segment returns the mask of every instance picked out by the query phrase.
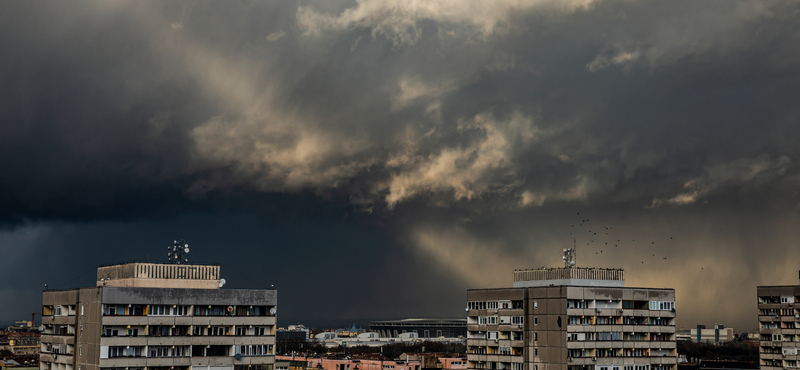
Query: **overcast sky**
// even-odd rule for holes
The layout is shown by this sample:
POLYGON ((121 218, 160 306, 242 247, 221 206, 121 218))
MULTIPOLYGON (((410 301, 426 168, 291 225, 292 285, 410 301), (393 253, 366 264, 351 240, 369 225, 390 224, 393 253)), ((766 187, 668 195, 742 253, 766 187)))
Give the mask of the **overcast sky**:
POLYGON ((42 287, 61 288, 94 285, 96 266, 130 260, 166 261, 165 249, 177 237, 191 244, 190 263, 220 263, 229 288, 278 288, 279 324, 379 318, 462 317, 467 288, 511 286, 513 269, 560 266, 561 249, 578 244, 578 266, 625 268, 627 286, 676 288, 678 327, 720 323, 741 331, 756 329, 756 285, 797 284, 800 265, 800 3, 793 1, 477 0, 304 0, 300 1, 141 1, 3 2, 0 13, 0 269, 0 320, 24 319, 40 309, 42 287))

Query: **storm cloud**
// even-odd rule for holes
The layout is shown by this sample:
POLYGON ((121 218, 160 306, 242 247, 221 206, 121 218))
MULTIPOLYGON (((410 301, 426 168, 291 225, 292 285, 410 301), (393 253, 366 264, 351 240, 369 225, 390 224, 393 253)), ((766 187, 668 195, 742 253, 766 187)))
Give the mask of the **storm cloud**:
POLYGON ((461 315, 466 288, 510 285, 512 269, 559 265, 561 248, 577 244, 579 265, 626 268, 628 285, 675 287, 680 326, 721 323, 743 330, 754 330, 755 286, 795 283, 800 163, 800 6, 792 1, 676 1, 586 0, 448 1, 360 0, 356 1, 202 2, 97 1, 4 3, 0 17, 0 250, 6 263, 4 294, 22 298, 0 310, 0 319, 13 320, 36 310, 39 287, 91 285, 94 265, 154 257, 175 237, 189 239, 198 262, 221 263, 233 286, 279 287, 282 321, 461 315))

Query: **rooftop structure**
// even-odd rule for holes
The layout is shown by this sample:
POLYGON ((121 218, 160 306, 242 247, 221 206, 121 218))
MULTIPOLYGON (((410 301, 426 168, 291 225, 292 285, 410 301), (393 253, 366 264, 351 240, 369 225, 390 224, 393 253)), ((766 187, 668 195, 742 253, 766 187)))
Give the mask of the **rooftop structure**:
POLYGON ((514 278, 513 287, 535 287, 567 285, 580 286, 613 287, 624 287, 624 273, 623 269, 589 268, 567 267, 565 268, 533 269, 514 270, 514 278))
POLYGON ((220 267, 216 265, 185 265, 135 262, 99 267, 97 271, 97 279, 96 286, 137 287, 173 288, 218 289, 220 281, 220 267))

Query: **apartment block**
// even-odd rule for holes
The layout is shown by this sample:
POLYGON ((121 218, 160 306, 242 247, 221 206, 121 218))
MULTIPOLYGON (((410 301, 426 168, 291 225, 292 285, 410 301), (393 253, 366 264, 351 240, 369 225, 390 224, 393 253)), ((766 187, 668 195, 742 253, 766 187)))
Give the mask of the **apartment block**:
POLYGON ((760 367, 765 370, 772 369, 781 369, 797 367, 800 357, 798 353, 798 342, 800 342, 800 332, 796 329, 800 320, 800 310, 795 306, 800 300, 800 285, 794 286, 757 286, 758 306, 760 367))
POLYGON ((273 370, 277 295, 276 290, 236 289, 221 289, 219 265, 188 265, 145 263, 128 263, 97 268, 97 286, 65 290, 48 290, 43 292, 40 370, 47 370, 254 370, 273 370))
POLYGON ((675 313, 675 295, 673 289, 648 288, 629 288, 624 286, 623 269, 579 268, 578 267, 514 271, 514 287, 495 289, 473 289, 467 291, 468 369, 488 370, 676 370, 675 313))

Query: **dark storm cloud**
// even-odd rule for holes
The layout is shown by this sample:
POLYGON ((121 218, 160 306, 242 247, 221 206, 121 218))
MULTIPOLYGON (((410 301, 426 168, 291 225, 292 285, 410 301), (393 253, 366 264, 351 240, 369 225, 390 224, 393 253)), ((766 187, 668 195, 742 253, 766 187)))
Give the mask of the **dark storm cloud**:
MULTIPOLYGON (((292 250, 292 229, 343 229, 334 239, 354 241, 337 249, 385 280, 366 287, 354 269, 335 270, 347 284, 372 292, 391 286, 399 294, 385 296, 384 312, 458 316, 459 298, 431 306, 401 304, 420 293, 408 288, 434 278, 443 292, 501 283, 511 269, 547 265, 571 239, 578 211, 612 224, 629 239, 681 240, 649 245, 627 244, 614 253, 591 239, 581 241, 586 263, 625 267, 634 285, 677 285, 679 300, 755 283, 778 284, 781 269, 769 269, 764 251, 788 253, 797 208, 800 63, 796 3, 779 1, 446 1, 367 0, 312 2, 145 2, 9 3, 0 14, 0 158, 0 220, 9 225, 3 249, 14 243, 43 245, 20 236, 47 231, 67 249, 95 249, 62 240, 78 238, 58 226, 81 220, 78 234, 96 233, 92 225, 113 220, 143 231, 158 228, 149 223, 194 214, 216 215, 226 225, 239 212, 286 226, 275 230, 281 249, 292 250), (662 253, 661 262, 645 265, 641 256, 662 253), (371 231, 380 235, 361 240, 357 236, 371 231), (698 288, 693 279, 716 283, 698 288), (685 271, 714 271, 713 277, 685 271)), ((708 308, 678 302, 688 320, 715 320, 708 308)), ((309 261, 305 284, 330 276, 323 259, 309 261)), ((735 325, 750 326, 745 307, 724 317, 735 325)), ((322 253, 328 234, 305 239, 308 250, 322 253)), ((267 260, 270 255, 254 241, 246 247, 267 260)), ((368 301, 347 315, 369 315, 368 301)), ((259 232, 234 228, 255 241, 259 232)), ((294 270, 285 264, 275 272, 285 276, 294 270)), ((421 296, 434 301, 438 292, 421 296)))

